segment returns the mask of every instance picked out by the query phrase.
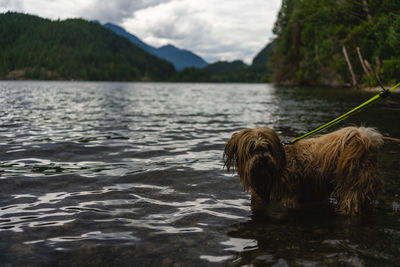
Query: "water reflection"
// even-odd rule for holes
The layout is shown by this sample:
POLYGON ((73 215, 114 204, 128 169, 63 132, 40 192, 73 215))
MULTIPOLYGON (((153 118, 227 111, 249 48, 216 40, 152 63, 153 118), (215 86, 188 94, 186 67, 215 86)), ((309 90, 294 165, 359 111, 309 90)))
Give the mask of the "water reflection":
POLYGON ((336 215, 333 213, 329 215, 318 213, 307 212, 302 214, 292 214, 284 219, 277 220, 269 217, 255 217, 250 221, 235 225, 235 230, 229 233, 230 236, 247 240, 256 240, 257 248, 252 250, 242 250, 232 261, 240 265, 247 264, 271 264, 279 262, 284 262, 290 266, 295 265, 340 265, 361 266, 390 265, 395 263, 389 254, 393 254, 390 235, 381 234, 379 239, 376 235, 376 222, 374 216, 362 219, 336 215))
MULTIPOLYGON (((400 145, 386 144, 381 155, 381 171, 386 183, 385 191, 375 204, 368 220, 354 221, 339 216, 332 210, 287 215, 255 214, 251 211, 249 195, 242 190, 237 177, 223 172, 221 158, 224 144, 233 132, 249 127, 266 126, 272 127, 286 140, 296 137, 345 112, 374 94, 344 89, 280 88, 265 84, 193 84, 26 82, 0 82, 0 183, 2 190, 0 197, 0 260, 3 264, 20 265, 133 265, 144 266, 239 265, 243 264, 264 265, 372 265, 381 264, 392 265, 397 262, 399 253, 399 194, 400 182, 397 167, 400 162, 400 145)), ((395 123, 400 105, 399 94, 349 119, 345 124, 374 126, 387 135, 400 137, 400 128, 395 123)))

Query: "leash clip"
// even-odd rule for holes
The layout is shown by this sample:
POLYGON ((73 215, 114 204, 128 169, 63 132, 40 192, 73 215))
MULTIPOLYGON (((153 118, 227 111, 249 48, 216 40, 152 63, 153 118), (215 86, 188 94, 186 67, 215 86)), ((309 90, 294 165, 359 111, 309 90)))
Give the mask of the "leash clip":
POLYGON ((286 140, 285 141, 281 141, 282 145, 285 146, 295 144, 293 142, 286 140))

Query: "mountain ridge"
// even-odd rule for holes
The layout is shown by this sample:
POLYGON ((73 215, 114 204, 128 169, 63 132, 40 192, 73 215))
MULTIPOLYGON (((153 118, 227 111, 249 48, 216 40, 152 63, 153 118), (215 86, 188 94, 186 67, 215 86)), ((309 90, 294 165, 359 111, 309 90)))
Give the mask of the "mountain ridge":
POLYGON ((117 25, 108 22, 103 25, 105 27, 126 38, 131 42, 136 45, 142 48, 151 54, 168 61, 171 62, 178 71, 182 70, 185 68, 192 67, 201 69, 207 66, 209 64, 203 59, 194 53, 190 51, 185 49, 181 49, 169 44, 156 48, 147 44, 135 35, 128 32, 123 28, 117 25))

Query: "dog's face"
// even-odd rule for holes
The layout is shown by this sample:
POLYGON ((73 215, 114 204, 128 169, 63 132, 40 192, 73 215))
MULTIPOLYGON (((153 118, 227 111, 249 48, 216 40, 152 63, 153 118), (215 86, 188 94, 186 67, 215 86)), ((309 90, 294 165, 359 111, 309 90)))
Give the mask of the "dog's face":
MULTIPOLYGON (((267 192, 276 179, 280 179, 286 164, 284 148, 276 132, 266 127, 252 129, 245 129, 232 135, 231 139, 225 144, 224 157, 225 165, 229 171, 230 169, 237 170, 242 184, 245 190, 252 189, 261 192, 267 192)), ((264 199, 267 196, 259 196, 264 199)))

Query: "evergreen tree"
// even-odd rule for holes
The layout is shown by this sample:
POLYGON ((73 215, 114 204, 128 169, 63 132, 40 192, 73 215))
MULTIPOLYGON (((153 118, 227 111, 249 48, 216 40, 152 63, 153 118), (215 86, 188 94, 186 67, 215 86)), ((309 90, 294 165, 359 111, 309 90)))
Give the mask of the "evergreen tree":
POLYGON ((277 35, 273 58, 273 79, 276 83, 339 85, 349 83, 350 77, 343 51, 343 45, 348 52, 349 58, 359 83, 373 83, 373 78, 367 75, 361 63, 357 47, 363 60, 367 60, 374 70, 381 74, 385 83, 392 83, 400 78, 400 49, 400 2, 391 0, 284 0, 273 31, 277 35))

